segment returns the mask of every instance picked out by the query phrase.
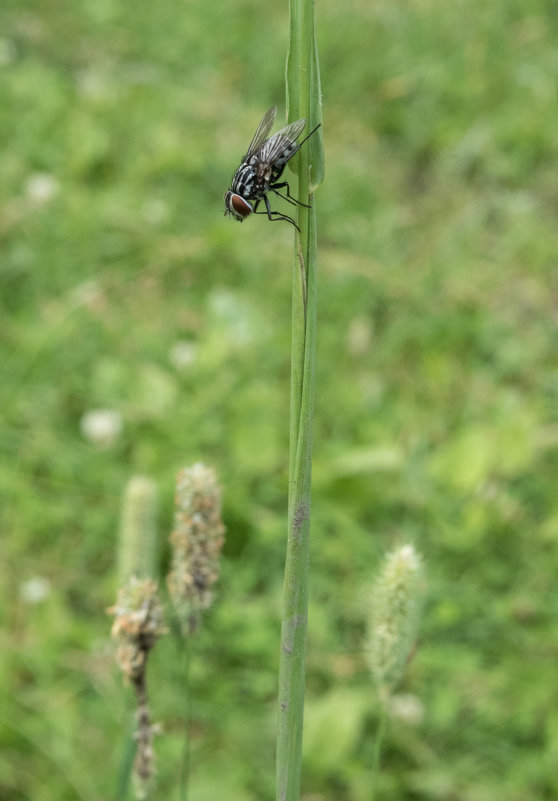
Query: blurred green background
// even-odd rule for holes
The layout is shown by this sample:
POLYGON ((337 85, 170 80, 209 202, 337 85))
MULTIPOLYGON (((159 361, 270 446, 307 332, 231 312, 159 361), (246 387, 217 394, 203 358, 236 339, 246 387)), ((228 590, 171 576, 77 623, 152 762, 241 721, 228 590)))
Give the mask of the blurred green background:
MULTIPOLYGON (((114 668, 106 610, 116 595, 115 552, 122 489, 132 474, 151 475, 160 489, 161 569, 165 568, 176 470, 199 459, 215 466, 223 486, 227 539, 217 600, 194 647, 191 800, 258 801, 273 798, 275 702, 287 488, 292 228, 257 217, 240 225, 223 217, 223 194, 263 112, 276 103, 283 117, 287 4, 241 0, 127 3, 122 0, 3 0, 0 9, 1 463, 1 510, 0 797, 16 801, 99 801, 113 797, 134 701, 114 668)), ((316 5, 323 91, 326 180, 316 196, 319 228, 319 317, 307 702, 303 791, 306 801, 363 801, 370 796, 370 765, 378 706, 366 667, 363 635, 368 587, 382 554, 396 543, 413 541, 427 561, 428 593, 419 645, 396 700, 384 749, 381 800, 534 801, 558 798, 558 409, 557 301, 558 9, 554 0, 352 1, 316 5)), ((157 741, 159 799, 175 798, 181 753, 183 684, 170 636, 154 652, 150 670, 152 713, 166 731, 157 741)))

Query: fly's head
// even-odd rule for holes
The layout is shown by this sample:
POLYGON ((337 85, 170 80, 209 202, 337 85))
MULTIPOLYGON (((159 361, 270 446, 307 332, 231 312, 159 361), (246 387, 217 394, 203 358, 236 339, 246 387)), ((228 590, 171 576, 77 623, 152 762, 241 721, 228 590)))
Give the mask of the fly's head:
POLYGON ((241 222, 251 214, 253 210, 251 203, 230 189, 224 195, 225 204, 226 208, 224 214, 228 216, 232 215, 236 220, 241 222))

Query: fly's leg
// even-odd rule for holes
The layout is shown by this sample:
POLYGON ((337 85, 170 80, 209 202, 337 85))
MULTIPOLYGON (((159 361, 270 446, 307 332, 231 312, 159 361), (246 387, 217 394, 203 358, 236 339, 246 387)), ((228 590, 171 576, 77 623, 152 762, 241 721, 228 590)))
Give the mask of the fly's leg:
POLYGON ((311 208, 311 206, 303 203, 295 198, 290 194, 290 188, 288 182, 284 181, 286 182, 280 183, 276 183, 270 186, 271 190, 280 197, 293 205, 303 206, 307 208, 311 208), (286 187, 287 196, 283 195, 276 190, 286 187))
POLYGON ((265 203, 268 215, 268 217, 272 222, 273 220, 271 215, 276 215, 276 220, 282 219, 291 223, 300 233, 300 229, 296 223, 292 218, 287 215, 282 214, 278 212, 272 212, 270 207, 269 200, 266 194, 263 198, 265 203))
POLYGON ((258 200, 254 206, 253 213, 258 214, 267 214, 269 221, 276 221, 283 220, 287 221, 293 225, 300 233, 300 229, 294 220, 290 217, 279 212, 275 212, 271 210, 267 196, 268 195, 264 195, 263 199, 266 206, 266 211, 257 211, 257 207, 261 199, 258 200))

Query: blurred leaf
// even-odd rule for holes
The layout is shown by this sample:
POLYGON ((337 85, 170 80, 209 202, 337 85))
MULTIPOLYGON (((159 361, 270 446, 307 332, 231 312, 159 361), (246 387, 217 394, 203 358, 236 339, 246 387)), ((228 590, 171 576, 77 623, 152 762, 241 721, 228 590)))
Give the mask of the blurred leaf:
MULTIPOLYGON (((319 699, 313 698, 307 699, 304 724, 304 759, 316 770, 334 773, 350 760, 351 752, 359 738, 367 711, 366 699, 362 689, 352 690, 339 688, 330 691, 319 699)), ((373 698, 373 691, 370 687, 370 698, 373 698)))
POLYGON ((379 447, 359 448, 346 451, 331 459, 317 459, 313 469, 315 484, 327 483, 340 479, 355 476, 365 476, 379 473, 386 474, 399 473, 404 465, 404 454, 400 449, 390 446, 379 447))
POLYGON ((460 431, 452 441, 438 449, 431 460, 431 474, 440 482, 458 489, 470 491, 493 476, 512 476, 525 469, 531 464, 537 453, 537 426, 535 421, 528 413, 518 415, 492 424, 472 425, 460 431))

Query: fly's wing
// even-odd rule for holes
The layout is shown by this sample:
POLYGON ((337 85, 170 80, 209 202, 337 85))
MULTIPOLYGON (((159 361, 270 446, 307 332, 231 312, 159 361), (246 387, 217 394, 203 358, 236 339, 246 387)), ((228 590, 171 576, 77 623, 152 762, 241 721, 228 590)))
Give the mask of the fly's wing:
POLYGON ((278 107, 272 107, 264 116, 259 125, 254 135, 247 152, 243 158, 243 162, 247 161, 258 149, 266 139, 273 125, 278 107))
POLYGON ((273 165, 280 167, 285 165, 290 158, 295 154, 299 147, 296 144, 296 140, 306 125, 306 119, 300 119, 288 125, 275 134, 261 145, 258 156, 262 164, 273 165))

